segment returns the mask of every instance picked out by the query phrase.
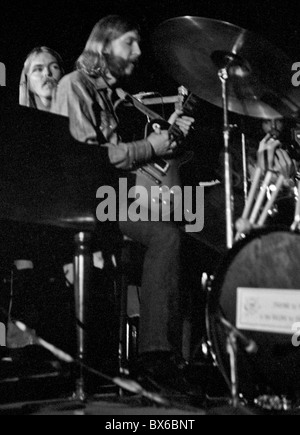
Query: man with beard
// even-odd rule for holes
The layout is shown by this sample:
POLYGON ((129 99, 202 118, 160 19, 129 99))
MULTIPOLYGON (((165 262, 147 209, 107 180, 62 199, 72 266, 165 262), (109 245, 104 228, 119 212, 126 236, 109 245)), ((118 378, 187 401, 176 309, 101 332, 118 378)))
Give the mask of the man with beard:
MULTIPOLYGON (((178 145, 169 139, 168 132, 163 130, 160 134, 152 133, 145 139, 127 143, 122 142, 117 133, 119 123, 114 104, 118 99, 117 86, 123 78, 130 77, 141 54, 139 30, 137 25, 131 20, 115 15, 103 18, 96 24, 77 63, 76 70, 63 78, 59 84, 53 112, 70 117, 70 130, 75 139, 89 145, 100 145, 108 149, 108 156, 113 170, 131 171, 148 162, 152 161, 155 156, 171 156, 178 145)), ((179 261, 181 240, 179 229, 172 222, 128 221, 118 223, 123 234, 140 243, 146 247, 142 278, 139 345, 139 359, 135 375, 140 382, 149 381, 152 386, 157 385, 166 389, 187 394, 189 386, 183 375, 185 365, 181 357, 182 325, 180 307, 179 273, 180 265, 179 261)), ((175 112, 168 122, 176 122, 185 136, 195 120, 175 112)))

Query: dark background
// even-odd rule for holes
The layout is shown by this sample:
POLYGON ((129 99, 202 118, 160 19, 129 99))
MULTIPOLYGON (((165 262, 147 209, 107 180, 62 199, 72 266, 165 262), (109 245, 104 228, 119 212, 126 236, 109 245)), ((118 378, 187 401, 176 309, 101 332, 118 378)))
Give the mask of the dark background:
MULTIPOLYGON (((283 2, 251 0, 246 1, 230 0, 217 1, 213 0, 101 0, 54 0, 46 2, 36 0, 19 2, 2 0, 0 8, 0 61, 6 64, 7 72, 7 86, 5 90, 5 103, 13 107, 18 101, 18 83, 24 60, 33 47, 41 45, 49 46, 59 52, 64 59, 67 73, 72 70, 76 59, 82 50, 93 26, 101 17, 113 13, 134 15, 142 26, 142 44, 143 56, 135 76, 127 90, 131 92, 148 91, 157 91, 164 95, 176 95, 178 85, 158 64, 148 38, 157 25, 169 18, 188 15, 211 18, 228 22, 257 33, 287 53, 294 62, 300 61, 300 16, 298 2, 293 0, 283 2)), ((192 146, 197 155, 191 172, 197 172, 196 179, 210 179, 222 145, 222 110, 203 101, 197 119, 197 130, 191 140, 192 146)), ((259 130, 259 121, 233 115, 231 121, 239 124, 243 121, 249 131, 259 130)))
MULTIPOLYGON (((57 50, 66 62, 68 69, 72 68, 74 62, 81 52, 93 26, 101 17, 111 13, 130 14, 136 17, 142 26, 144 46, 147 45, 147 39, 153 29, 160 23, 169 18, 187 15, 211 18, 230 22, 236 25, 258 33, 283 50, 296 61, 300 60, 299 3, 295 0, 277 2, 273 0, 250 0, 246 1, 230 0, 217 1, 213 0, 78 0, 27 1, 1 0, 1 20, 0 61, 7 63, 8 87, 14 86, 22 68, 22 64, 28 52, 34 47, 40 45, 47 45, 57 50)), ((165 79, 153 64, 153 60, 147 51, 144 55, 144 62, 150 69, 147 74, 149 81, 153 86, 166 91, 172 88, 170 83, 166 83, 165 79)))

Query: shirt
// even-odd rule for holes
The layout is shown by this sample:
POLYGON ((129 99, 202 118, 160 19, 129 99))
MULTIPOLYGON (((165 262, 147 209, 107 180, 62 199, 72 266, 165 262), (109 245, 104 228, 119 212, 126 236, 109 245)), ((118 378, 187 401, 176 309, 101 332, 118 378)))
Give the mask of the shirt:
POLYGON ((111 98, 111 91, 107 86, 104 81, 94 79, 90 77, 82 71, 75 71, 63 77, 59 83, 55 97, 53 102, 51 112, 68 117, 69 117, 71 134, 77 140, 84 143, 94 145, 100 145, 108 148, 108 155, 111 163, 118 169, 131 170, 151 160, 153 153, 151 143, 146 139, 133 142, 125 143, 121 141, 117 133, 118 121, 111 98))

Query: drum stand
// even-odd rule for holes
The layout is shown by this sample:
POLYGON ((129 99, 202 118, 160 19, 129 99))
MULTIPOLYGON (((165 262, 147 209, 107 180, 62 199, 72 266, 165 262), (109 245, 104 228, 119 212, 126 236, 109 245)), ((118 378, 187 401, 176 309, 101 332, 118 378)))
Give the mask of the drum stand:
POLYGON ((242 141, 242 151, 243 171, 243 187, 244 199, 244 203, 246 204, 248 197, 248 179, 247 175, 248 171, 247 164, 247 160, 246 141, 246 137, 244 132, 243 131, 241 135, 242 141))
POLYGON ((232 406, 234 407, 238 407, 239 405, 238 378, 237 365, 237 341, 235 333, 232 330, 228 335, 226 348, 230 358, 230 372, 231 388, 232 406))
POLYGON ((232 406, 237 407, 241 404, 239 390, 238 369, 237 359, 238 349, 237 340, 239 339, 240 343, 248 354, 254 354, 258 352, 258 347, 255 341, 249 338, 242 333, 233 325, 221 315, 219 313, 218 318, 219 323, 227 330, 226 348, 230 358, 230 385, 232 400, 232 406))
POLYGON ((226 240, 227 248, 231 249, 233 245, 233 207, 234 209, 233 197, 232 180, 231 163, 229 147, 230 133, 230 128, 228 120, 228 82, 229 76, 228 71, 228 67, 232 61, 231 59, 227 59, 225 55, 224 61, 226 61, 228 65, 220 69, 218 74, 222 84, 223 115, 223 128, 224 150, 224 164, 225 186, 225 196, 226 218, 226 240))
POLYGON ((300 230, 300 180, 298 180, 297 193, 296 207, 295 210, 294 220, 290 228, 291 231, 295 232, 299 232, 300 230))
POLYGON ((230 76, 245 77, 250 73, 249 67, 243 58, 231 52, 221 51, 217 51, 212 54, 212 60, 218 68, 218 76, 222 85, 223 126, 224 154, 225 197, 226 215, 226 240, 227 248, 231 249, 233 245, 233 238, 234 228, 233 217, 234 203, 232 181, 232 176, 231 159, 229 147, 230 135, 231 127, 228 121, 228 83, 230 76))
POLYGON ((217 320, 226 330, 226 349, 229 356, 230 362, 230 378, 227 382, 230 387, 231 395, 231 405, 236 408, 239 407, 240 404, 238 372, 237 356, 238 350, 238 346, 237 339, 239 335, 238 331, 233 326, 233 325, 224 318, 222 314, 217 315, 217 320))

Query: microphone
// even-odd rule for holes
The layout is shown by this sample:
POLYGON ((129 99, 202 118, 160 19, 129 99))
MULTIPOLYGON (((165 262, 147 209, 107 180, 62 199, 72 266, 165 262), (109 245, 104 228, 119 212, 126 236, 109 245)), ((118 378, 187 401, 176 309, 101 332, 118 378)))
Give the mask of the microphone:
POLYGON ((239 339, 243 346, 246 352, 250 354, 256 354, 258 350, 258 347, 255 341, 247 337, 228 321, 225 318, 221 317, 219 319, 222 324, 228 329, 239 339))

